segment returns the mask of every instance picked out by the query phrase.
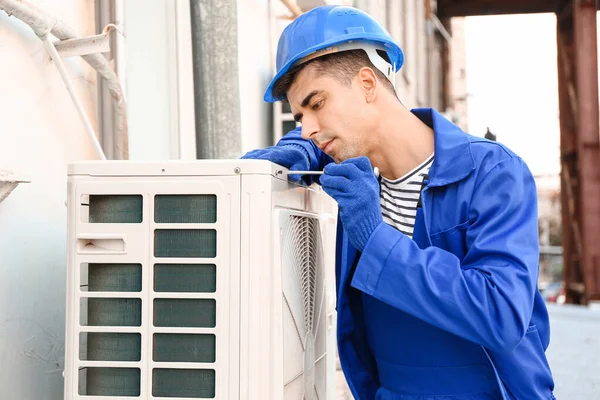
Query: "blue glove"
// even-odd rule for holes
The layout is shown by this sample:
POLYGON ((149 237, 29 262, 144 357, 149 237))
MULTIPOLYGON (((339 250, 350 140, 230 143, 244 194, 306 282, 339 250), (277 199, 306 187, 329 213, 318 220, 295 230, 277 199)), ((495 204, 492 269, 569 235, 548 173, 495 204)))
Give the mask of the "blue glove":
MULTIPOLYGON (((287 168, 290 170, 298 170, 305 171, 310 169, 310 162, 308 153, 302 146, 293 144, 286 144, 286 145, 266 147, 268 148, 254 150, 247 153, 240 158, 245 159, 256 159, 267 160, 287 168)), ((302 176, 295 174, 288 175, 288 179, 296 182, 301 181, 302 176)))
POLYGON ((320 182, 325 192, 337 201, 340 212, 340 217, 345 231, 352 245, 362 252, 373 231, 383 222, 380 205, 380 187, 368 157, 361 157, 348 159, 339 164, 330 163, 324 169, 324 174, 320 177, 320 182))

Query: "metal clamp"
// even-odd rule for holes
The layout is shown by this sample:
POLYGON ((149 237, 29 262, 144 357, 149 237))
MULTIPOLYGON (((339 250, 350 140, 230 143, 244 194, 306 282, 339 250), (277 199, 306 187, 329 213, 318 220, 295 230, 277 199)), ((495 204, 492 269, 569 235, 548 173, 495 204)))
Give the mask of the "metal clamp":
POLYGON ((113 29, 117 30, 119 33, 123 34, 116 25, 108 23, 101 34, 74 39, 61 40, 53 42, 58 54, 62 57, 80 56, 98 53, 105 53, 110 52, 110 43, 109 32, 113 29))

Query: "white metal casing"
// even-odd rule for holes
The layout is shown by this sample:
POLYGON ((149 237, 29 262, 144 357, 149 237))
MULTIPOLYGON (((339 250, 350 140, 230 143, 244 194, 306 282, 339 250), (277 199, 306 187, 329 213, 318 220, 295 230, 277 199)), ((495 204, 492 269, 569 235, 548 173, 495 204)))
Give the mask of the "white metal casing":
POLYGON ((65 374, 65 398, 69 400, 84 399, 181 399, 185 397, 157 397, 153 395, 153 374, 155 369, 211 369, 215 371, 215 399, 303 399, 304 379, 297 370, 300 361, 285 348, 290 348, 289 306, 282 295, 285 286, 290 287, 290 279, 282 265, 282 222, 289 214, 317 218, 322 245, 322 276, 323 300, 319 305, 317 350, 314 382, 322 391, 317 395, 321 398, 335 398, 335 279, 334 275, 335 237, 337 208, 334 201, 318 187, 303 187, 289 182, 281 167, 266 161, 250 160, 204 160, 196 161, 135 162, 129 161, 91 161, 70 165, 68 181, 68 270, 65 374), (154 291, 154 264, 208 263, 216 265, 216 290, 212 293, 167 293, 154 291), (211 258, 164 258, 155 256, 153 239, 154 231, 162 229, 216 229, 216 256, 211 258), (216 195, 217 218, 215 223, 190 224, 158 223, 153 218, 155 195, 216 195), (216 338, 216 356, 214 362, 158 362, 153 359, 153 335, 160 334, 214 334, 216 338), (214 299, 216 306, 216 322, 214 327, 158 327, 153 324, 154 302, 159 299, 214 299), (80 379, 89 367, 127 367, 140 369, 140 396, 121 397, 80 395, 79 391, 80 379), (82 266, 90 263, 139 263, 143 267, 141 292, 93 292, 85 290, 85 273, 82 266), (141 335, 141 356, 139 361, 93 361, 83 359, 83 335, 88 332, 127 332, 141 335), (141 326, 86 326, 81 324, 88 298, 141 298, 141 326), (141 223, 84 223, 90 195, 142 195, 143 215, 141 223))

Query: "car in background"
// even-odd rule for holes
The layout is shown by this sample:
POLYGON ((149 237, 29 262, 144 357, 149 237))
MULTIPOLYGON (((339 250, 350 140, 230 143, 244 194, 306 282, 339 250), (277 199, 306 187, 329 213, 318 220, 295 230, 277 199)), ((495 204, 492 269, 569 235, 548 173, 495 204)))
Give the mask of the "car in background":
POLYGON ((542 296, 546 302, 551 303, 564 304, 565 300, 565 295, 566 293, 563 282, 551 282, 546 285, 540 288, 540 292, 542 296))

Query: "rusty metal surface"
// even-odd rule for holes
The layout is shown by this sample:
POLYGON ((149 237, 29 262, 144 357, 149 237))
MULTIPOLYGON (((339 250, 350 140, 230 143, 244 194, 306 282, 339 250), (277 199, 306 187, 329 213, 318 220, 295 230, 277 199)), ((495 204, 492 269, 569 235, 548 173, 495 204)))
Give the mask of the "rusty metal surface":
POLYGON ((595 244, 600 236, 600 149, 597 42, 596 11, 600 4, 597 0, 438 0, 437 14, 442 18, 458 16, 550 12, 557 13, 557 55, 561 140, 561 192, 564 258, 564 280, 566 285, 568 302, 585 304, 591 300, 600 300, 600 246, 595 244))
POLYGON ((576 131, 575 116, 577 112, 577 99, 574 87, 573 39, 572 24, 572 18, 564 17, 559 15, 557 26, 557 57, 559 108, 560 119, 561 171, 561 193, 563 264, 563 278, 567 291, 566 296, 569 303, 581 303, 583 293, 572 290, 572 285, 582 281, 580 263, 582 248, 578 211, 577 162, 576 131))
POLYGON ((594 1, 578 0, 563 9, 557 16, 557 54, 561 141, 561 192, 563 231, 564 277, 568 303, 584 304, 591 300, 600 298, 600 248, 594 243, 600 236, 600 167, 600 146, 597 57, 596 28, 596 9, 594 1))
POLYGON ((575 79, 578 101, 577 128, 578 165, 580 193, 580 211, 583 247, 582 261, 586 291, 586 299, 600 298, 600 247, 596 244, 600 236, 600 170, 599 166, 600 158, 600 140, 599 117, 597 44, 596 9, 594 0, 579 0, 574 2, 573 16, 575 61, 576 75, 575 79))

